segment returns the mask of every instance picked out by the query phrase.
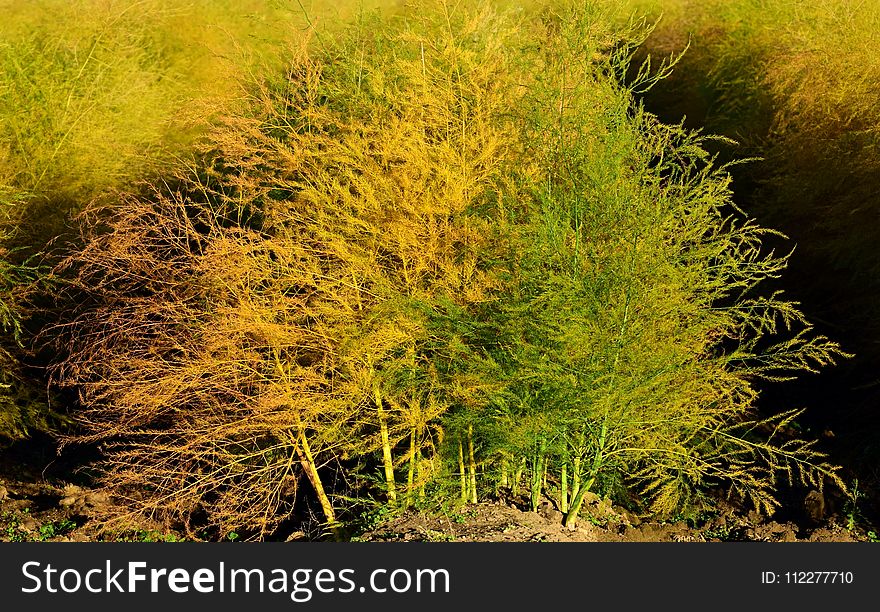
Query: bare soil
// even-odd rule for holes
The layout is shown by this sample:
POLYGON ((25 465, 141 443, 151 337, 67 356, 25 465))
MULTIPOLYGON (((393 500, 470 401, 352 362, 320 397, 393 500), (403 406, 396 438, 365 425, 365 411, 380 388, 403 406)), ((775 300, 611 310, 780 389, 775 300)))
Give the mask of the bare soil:
POLYGON ((487 542, 671 542, 754 541, 777 542, 809 541, 818 542, 853 542, 870 540, 869 536, 857 527, 848 530, 840 516, 834 515, 814 526, 803 528, 792 522, 780 522, 751 513, 739 514, 732 506, 724 507, 717 515, 709 517, 700 525, 683 521, 673 522, 644 521, 631 513, 593 495, 585 505, 580 522, 575 529, 566 529, 563 524, 563 516, 549 500, 545 500, 536 512, 525 510, 519 500, 486 502, 464 507, 461 511, 450 514, 432 514, 409 512, 375 527, 358 538, 365 541, 464 541, 487 542))
MULTIPOLYGON (((392 517, 353 538, 360 541, 628 542, 793 541, 846 542, 877 540, 876 534, 863 529, 840 503, 812 490, 793 503, 802 509, 793 521, 747 513, 723 501, 717 501, 715 511, 692 521, 659 521, 646 519, 595 495, 587 495, 579 524, 573 529, 564 528, 562 515, 554 501, 545 498, 536 512, 529 511, 526 498, 509 495, 443 513, 407 511, 392 517)), ((114 500, 106 493, 89 487, 89 478, 71 467, 75 459, 35 450, 30 444, 26 456, 13 452, 0 453, 0 541, 176 541, 184 539, 183 535, 146 521, 126 531, 107 531, 103 518, 114 511, 114 500)), ((297 532, 290 539, 308 539, 304 534, 297 532)))

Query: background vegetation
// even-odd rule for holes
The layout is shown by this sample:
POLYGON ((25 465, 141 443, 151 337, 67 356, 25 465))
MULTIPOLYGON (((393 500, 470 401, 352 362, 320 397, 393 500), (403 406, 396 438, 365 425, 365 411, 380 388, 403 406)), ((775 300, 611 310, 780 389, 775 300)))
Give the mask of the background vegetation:
POLYGON ((880 7, 877 3, 846 0, 823 3, 805 3, 787 0, 727 2, 667 1, 638 3, 638 9, 664 18, 645 46, 645 52, 664 54, 690 47, 678 71, 649 94, 647 103, 668 121, 677 122, 687 115, 687 124, 736 139, 740 145, 723 151, 726 156, 760 157, 763 161, 738 167, 734 172, 738 202, 768 225, 792 237, 782 248, 796 247, 782 286, 802 304, 821 329, 839 340, 856 356, 828 377, 770 389, 769 398, 815 406, 812 428, 835 431, 836 450, 868 480, 876 481, 876 420, 878 353, 877 311, 880 271, 877 248, 878 187, 880 183, 880 120, 877 83, 880 69, 876 55, 869 52, 880 36, 880 7))

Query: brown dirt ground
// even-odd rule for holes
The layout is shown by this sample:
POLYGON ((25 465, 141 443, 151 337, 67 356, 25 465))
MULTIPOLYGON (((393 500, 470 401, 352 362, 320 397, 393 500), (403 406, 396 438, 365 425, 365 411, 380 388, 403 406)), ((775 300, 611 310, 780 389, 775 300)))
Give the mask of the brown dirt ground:
POLYGON ((672 542, 751 541, 783 542, 787 541, 852 542, 869 540, 868 536, 858 528, 847 530, 836 515, 813 527, 805 529, 791 522, 782 523, 760 517, 755 513, 737 514, 733 507, 728 507, 699 527, 682 522, 643 521, 633 514, 593 495, 585 505, 578 527, 570 531, 562 525, 562 515, 551 501, 545 500, 536 512, 522 510, 520 505, 503 501, 487 502, 467 506, 452 515, 443 515, 408 512, 365 533, 359 539, 366 541, 440 541, 577 542, 672 542))
MULTIPOLYGON (((792 522, 781 522, 759 517, 756 513, 742 514, 732 506, 718 505, 719 511, 700 525, 677 522, 647 521, 592 494, 587 498, 579 525, 571 531, 563 526, 562 515, 551 501, 545 499, 537 512, 525 511, 525 499, 489 501, 466 506, 452 513, 432 514, 409 511, 387 521, 356 538, 361 541, 412 541, 619 542, 801 541, 848 542, 874 539, 858 527, 848 531, 845 519, 835 513, 805 528, 792 522)), ((168 534, 155 525, 144 525, 130 532, 108 534, 101 529, 101 517, 112 508, 112 501, 105 493, 68 483, 31 478, 13 479, 0 477, 0 541, 90 541, 99 540, 172 541, 182 539, 178 534, 168 534)))

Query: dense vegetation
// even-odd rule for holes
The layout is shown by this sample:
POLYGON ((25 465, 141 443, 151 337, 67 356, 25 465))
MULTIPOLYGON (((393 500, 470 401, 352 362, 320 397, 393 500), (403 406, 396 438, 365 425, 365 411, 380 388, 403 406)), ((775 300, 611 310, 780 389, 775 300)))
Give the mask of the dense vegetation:
POLYGON ((678 71, 649 94, 649 107, 663 110, 663 119, 676 123, 688 114, 688 123, 738 140, 739 146, 725 151, 725 155, 761 158, 761 162, 736 167, 737 201, 765 224, 785 232, 792 240, 780 248, 795 249, 782 284, 807 310, 809 317, 856 355, 830 376, 769 390, 774 397, 814 406, 812 427, 837 432, 835 448, 861 473, 861 479, 877 482, 878 441, 876 436, 877 370, 880 363, 877 326, 880 265, 877 248, 877 192, 880 185, 880 119, 878 115, 880 64, 871 51, 880 37, 880 4, 847 0, 808 4, 791 0, 745 0, 737 2, 645 1, 638 3, 639 9, 663 18, 644 51, 660 55, 690 47, 678 71))
POLYGON ((631 60, 652 30, 600 2, 520 7, 441 3, 414 9, 286 12, 254 3, 254 21, 221 2, 183 8, 174 2, 104 3, 81 1, 62 22, 90 15, 63 35, 44 23, 53 2, 26 3, 4 27, 11 33, 3 51, 0 178, 10 210, 7 252, 0 301, 8 342, 0 426, 7 438, 48 426, 70 444, 100 443, 99 480, 120 504, 107 522, 135 525, 146 516, 197 534, 270 538, 283 522, 315 509, 332 532, 370 507, 404 508, 473 502, 500 489, 527 490, 533 507, 550 494, 573 526, 587 492, 597 492, 656 516, 695 513, 721 493, 766 513, 776 509, 779 483, 846 488, 834 465, 789 426, 801 413, 783 405, 758 413, 759 388, 828 366, 844 353, 814 329, 795 304, 774 288, 788 262, 766 246, 779 238, 733 203, 730 168, 709 152, 716 141, 648 113, 636 97, 675 71, 675 58, 640 66, 631 60), (39 364, 49 375, 51 394, 72 390, 76 405, 49 410, 33 392, 39 364), (236 57, 230 62, 186 46, 217 44, 216 25, 236 57))

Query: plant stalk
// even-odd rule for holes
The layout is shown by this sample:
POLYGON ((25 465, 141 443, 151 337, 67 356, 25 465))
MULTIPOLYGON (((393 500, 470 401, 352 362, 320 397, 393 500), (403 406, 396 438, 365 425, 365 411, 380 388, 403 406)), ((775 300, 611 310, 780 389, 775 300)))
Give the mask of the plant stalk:
POLYGON ((386 480, 387 492, 388 499, 391 504, 396 504, 397 498, 393 461, 390 442, 387 419, 379 391, 377 387, 374 391, 374 396, 380 428, 384 472, 386 480))
POLYGON ((303 468, 314 490, 322 509, 327 525, 331 530, 336 540, 341 539, 341 535, 333 507, 327 495, 320 478, 315 461, 306 437, 305 433, 301 432, 299 438, 299 442, 296 446, 296 452, 303 468))

